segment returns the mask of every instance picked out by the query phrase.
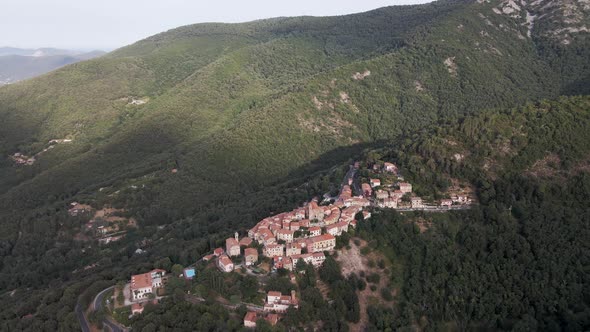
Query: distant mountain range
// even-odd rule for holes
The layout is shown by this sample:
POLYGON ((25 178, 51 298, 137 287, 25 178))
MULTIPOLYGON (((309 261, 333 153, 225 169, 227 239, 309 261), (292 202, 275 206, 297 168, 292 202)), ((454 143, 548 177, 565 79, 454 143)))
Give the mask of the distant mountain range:
POLYGON ((50 48, 26 49, 8 47, 0 47, 0 85, 12 83, 37 76, 51 71, 69 64, 97 57, 106 53, 98 50, 88 52, 50 48))

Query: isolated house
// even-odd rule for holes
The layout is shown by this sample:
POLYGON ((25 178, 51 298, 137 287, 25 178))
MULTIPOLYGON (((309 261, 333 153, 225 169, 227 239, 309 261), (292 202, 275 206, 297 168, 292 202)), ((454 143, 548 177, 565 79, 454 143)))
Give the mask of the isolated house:
POLYGON ((149 294, 155 294, 157 289, 163 286, 163 279, 162 279, 165 274, 165 270, 155 269, 151 271, 143 274, 133 275, 131 278, 130 288, 131 296, 132 301, 136 301, 147 298, 149 294))

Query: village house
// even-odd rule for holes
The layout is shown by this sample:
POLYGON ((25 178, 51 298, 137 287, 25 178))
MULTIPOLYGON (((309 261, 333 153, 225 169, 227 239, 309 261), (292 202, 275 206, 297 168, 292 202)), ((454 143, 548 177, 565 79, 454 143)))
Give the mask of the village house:
POLYGON ((284 256, 276 256, 274 257, 273 258, 273 267, 276 269, 285 269, 291 271, 293 270, 293 265, 292 260, 290 257, 284 256))
POLYGON ((405 195, 403 194, 405 193, 400 190, 396 190, 390 193, 390 197, 396 200, 402 199, 401 198, 405 195))
POLYGON ((314 267, 318 267, 322 265, 324 262, 326 258, 324 253, 322 252, 317 252, 312 254, 312 263, 314 267))
POLYGON ((321 227, 317 226, 315 226, 308 229, 309 232, 311 237, 317 236, 321 235, 322 230, 321 227))
POLYGON ((143 312, 144 308, 144 306, 139 303, 133 303, 131 307, 131 309, 132 315, 141 314, 143 312))
POLYGON ((381 180, 379 179, 370 179, 370 184, 372 188, 374 188, 380 186, 381 186, 381 180))
POLYGON ((338 212, 336 212, 332 213, 324 218, 324 224, 326 225, 330 225, 335 223, 338 222, 340 216, 340 212, 338 209, 338 212))
POLYGON ((295 291, 291 291, 291 295, 283 295, 279 292, 273 291, 269 291, 267 294, 266 302, 264 305, 264 312, 270 312, 285 313, 290 306, 292 306, 297 309, 298 307, 298 301, 296 297, 295 291))
POLYGON ((323 208, 319 207, 317 203, 318 202, 312 201, 307 206, 306 214, 306 218, 310 219, 311 220, 323 221, 324 216, 324 212, 323 208))
POLYGON ((246 266, 250 266, 254 264, 258 261, 258 253, 257 249, 253 248, 246 248, 244 251, 244 256, 245 264, 246 266))
POLYGON ((301 227, 299 222, 298 221, 294 221, 290 223, 290 230, 295 231, 299 230, 300 228, 301 227))
POLYGON ((394 164, 389 162, 385 162, 384 165, 384 169, 386 172, 397 173, 397 166, 394 164))
POLYGON ((240 247, 247 247, 251 245, 253 241, 250 237, 243 237, 239 242, 240 247))
POLYGON ((338 236, 342 235, 342 232, 347 232, 348 230, 348 222, 342 221, 335 224, 327 226, 326 228, 326 232, 334 236, 338 236))
POLYGON ((296 266, 299 261, 299 260, 303 260, 306 263, 312 263, 313 261, 313 255, 312 253, 308 253, 306 254, 302 254, 290 256, 291 260, 292 258, 292 263, 295 268, 296 266))
POLYGON ((424 206, 422 199, 419 197, 412 197, 411 200, 411 206, 414 210, 415 209, 423 208, 424 206))
POLYGON ((372 196, 372 190, 371 185, 370 185, 367 183, 363 183, 362 182, 361 189, 363 193, 364 197, 368 198, 372 196))
POLYGON ((382 200, 388 198, 389 196, 389 192, 384 190, 377 190, 375 194, 375 195, 378 200, 382 200))
POLYGON ((290 243, 286 245, 286 256, 290 256, 297 255, 301 254, 302 250, 302 246, 298 243, 290 243))
POLYGON ((251 311, 246 313, 244 317, 244 327, 249 328, 255 328, 256 326, 256 322, 257 320, 262 318, 268 322, 271 326, 275 326, 278 322, 280 318, 279 314, 273 313, 268 313, 265 318, 263 315, 253 311, 251 311))
POLYGON ((260 242, 264 245, 272 244, 276 242, 276 239, 273 233, 268 229, 262 229, 261 231, 260 229, 259 242, 260 242))
POLYGON ((465 195, 456 195, 452 196, 452 202, 454 203, 463 204, 470 203, 470 199, 465 195))
POLYGON ((287 229, 281 229, 277 231, 276 235, 276 239, 284 241, 288 243, 292 242, 294 238, 294 231, 287 229))
POLYGON ((68 211, 69 215, 74 217, 84 213, 92 211, 93 208, 89 205, 84 204, 80 204, 76 202, 74 202, 70 204, 71 208, 68 211))
POLYGON ((256 322, 258 318, 258 316, 256 312, 247 312, 244 318, 244 326, 248 328, 255 328, 256 326, 256 322))
POLYGON ((399 190, 403 193, 411 193, 412 191, 412 186, 411 184, 406 182, 401 182, 403 183, 399 183, 399 190))
POLYGON ((238 234, 236 231, 235 236, 235 238, 230 238, 226 239, 226 253, 231 257, 235 256, 239 256, 241 252, 240 245, 238 239, 238 234))
POLYGON ((299 225, 300 227, 304 227, 306 228, 310 227, 310 220, 308 219, 303 219, 299 221, 299 225))
POLYGON ((263 252, 264 256, 270 257, 281 256, 283 255, 284 247, 282 244, 269 244, 264 247, 263 252))
POLYGON ((268 314, 264 319, 272 326, 274 326, 278 323, 279 319, 279 315, 274 313, 270 313, 272 314, 268 314))
POLYGON ((152 271, 142 274, 132 276, 130 286, 131 297, 132 301, 136 301, 148 298, 148 294, 154 294, 157 289, 163 286, 163 277, 166 273, 165 270, 157 269, 152 270, 152 271))
POLYGON ((385 199, 381 202, 377 203, 380 208, 397 208, 398 206, 397 201, 398 203, 398 200, 394 198, 390 197, 385 199))
POLYGON ((452 206, 453 202, 451 199, 442 199, 440 202, 440 206, 443 207, 448 207, 452 206))
POLYGON ((350 206, 356 207, 363 208, 361 207, 366 207, 370 206, 370 201, 367 199, 363 197, 357 196, 358 197, 353 197, 347 200, 346 199, 345 206, 348 207, 352 207, 350 206))
POLYGON ((324 234, 322 235, 310 238, 312 242, 312 244, 311 248, 308 248, 308 251, 314 252, 329 251, 334 249, 336 242, 336 240, 334 236, 330 234, 324 234))
POLYGON ((225 253, 224 252, 223 248, 216 248, 213 252, 213 254, 217 257, 218 257, 225 253))
POLYGON ((301 220, 305 218, 306 215, 305 210, 304 208, 299 208, 295 210, 294 211, 295 219, 297 220, 301 220))
POLYGON ((230 258, 226 255, 224 254, 219 257, 217 261, 218 268, 223 272, 232 272, 234 268, 234 265, 230 258))

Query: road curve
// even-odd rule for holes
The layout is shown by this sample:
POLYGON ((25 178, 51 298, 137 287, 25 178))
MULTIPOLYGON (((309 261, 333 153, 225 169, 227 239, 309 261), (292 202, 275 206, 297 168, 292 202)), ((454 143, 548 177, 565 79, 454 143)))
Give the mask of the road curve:
POLYGON ((89 325, 89 324, 86 318, 83 310, 79 303, 77 303, 75 308, 75 312, 78 320, 80 324, 82 332, 89 332, 91 331, 89 325))

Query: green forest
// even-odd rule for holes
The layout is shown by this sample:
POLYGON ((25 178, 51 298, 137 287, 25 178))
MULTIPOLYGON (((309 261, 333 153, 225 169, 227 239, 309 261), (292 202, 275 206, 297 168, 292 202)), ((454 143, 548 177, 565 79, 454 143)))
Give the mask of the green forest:
MULTIPOLYGON (((100 290, 155 267, 163 260, 183 266, 191 265, 237 231, 242 233, 270 214, 289 210, 327 192, 335 192, 352 161, 394 161, 419 195, 438 200, 455 180, 474 188, 479 205, 470 211, 431 215, 397 213, 375 210, 371 222, 361 223, 357 234, 400 269, 390 274, 391 284, 399 287, 394 305, 373 304, 368 311, 371 331, 422 328, 428 330, 589 330, 588 216, 590 144, 590 62, 588 33, 578 28, 588 23, 588 10, 575 2, 580 15, 571 18, 565 4, 545 7, 527 3, 515 16, 501 14, 505 2, 443 0, 423 5, 385 7, 370 12, 334 17, 300 17, 271 19, 237 24, 197 24, 166 31, 95 59, 70 65, 38 78, 0 87, 0 297, 0 331, 78 331, 75 305, 86 306, 100 290), (97 209, 110 206, 124 210, 124 216, 136 218, 139 227, 128 231, 123 240, 101 245, 94 239, 79 239, 90 216, 69 216, 68 207, 74 200, 97 209), (17 153, 37 157, 32 165, 16 165, 12 157, 17 153), (415 223, 417 219, 432 218, 432 227, 422 233, 415 223), (536 17, 534 27, 527 26, 528 13, 536 17), (55 139, 71 139, 71 143, 47 143, 55 139)), ((324 330, 344 331, 359 319, 357 290, 367 286, 364 278, 344 276, 331 258, 323 268, 296 280, 304 304, 298 312, 290 312, 276 329, 292 326, 303 330, 322 320, 324 330), (328 284, 330 301, 317 297, 316 282, 328 284)), ((243 311, 229 312, 211 302, 191 304, 179 296, 171 296, 133 321, 135 330, 240 330, 243 311)), ((245 289, 210 286, 219 294, 242 296, 245 289)))

